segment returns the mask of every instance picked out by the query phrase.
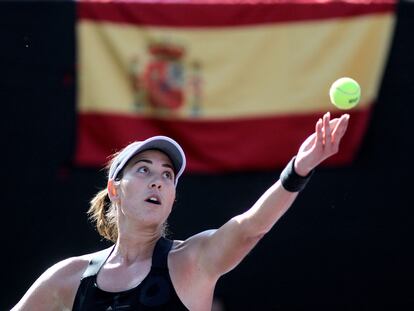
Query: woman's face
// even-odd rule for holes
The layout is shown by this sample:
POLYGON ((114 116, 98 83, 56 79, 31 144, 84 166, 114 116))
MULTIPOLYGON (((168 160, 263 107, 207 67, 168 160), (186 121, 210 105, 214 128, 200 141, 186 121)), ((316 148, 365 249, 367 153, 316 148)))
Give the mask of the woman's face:
POLYGON ((131 221, 142 226, 161 227, 168 217, 171 211, 175 198, 175 176, 172 164, 168 156, 161 152, 156 150, 148 150, 140 153, 132 158, 124 170, 122 178, 117 186, 119 200, 118 205, 120 209, 118 212, 120 223, 124 220, 131 221))

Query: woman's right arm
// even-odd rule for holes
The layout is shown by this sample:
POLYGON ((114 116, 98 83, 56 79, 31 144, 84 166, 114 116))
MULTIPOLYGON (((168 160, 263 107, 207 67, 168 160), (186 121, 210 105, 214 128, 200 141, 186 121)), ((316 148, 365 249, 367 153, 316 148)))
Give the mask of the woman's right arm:
POLYGON ((36 280, 17 304, 11 311, 39 310, 71 310, 77 290, 79 286, 81 277, 88 264, 88 259, 85 255, 81 257, 73 257, 59 262, 48 269, 36 280))

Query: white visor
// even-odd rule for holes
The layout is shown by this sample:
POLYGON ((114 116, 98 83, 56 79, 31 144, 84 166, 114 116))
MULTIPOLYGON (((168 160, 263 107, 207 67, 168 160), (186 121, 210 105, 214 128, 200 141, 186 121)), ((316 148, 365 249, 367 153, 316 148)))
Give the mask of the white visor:
POLYGON ((119 154, 116 157, 113 161, 111 166, 109 170, 108 179, 115 179, 125 166, 130 159, 137 154, 146 150, 154 149, 159 150, 167 155, 170 159, 173 165, 175 174, 175 185, 177 185, 178 179, 182 174, 185 168, 186 164, 186 158, 183 150, 179 144, 174 140, 168 137, 164 136, 155 136, 142 141, 138 141, 134 142, 129 145, 119 154))

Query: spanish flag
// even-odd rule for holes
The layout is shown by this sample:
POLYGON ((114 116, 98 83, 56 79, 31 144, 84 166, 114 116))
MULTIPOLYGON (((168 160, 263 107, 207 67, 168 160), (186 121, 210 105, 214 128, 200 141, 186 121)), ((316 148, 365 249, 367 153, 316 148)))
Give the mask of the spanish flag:
POLYGON ((341 152, 326 162, 331 165, 342 165, 351 163, 361 146, 379 90, 393 34, 395 19, 395 0, 275 0, 271 1, 201 0, 181 0, 85 1, 77 2, 78 96, 77 100, 78 124, 76 162, 81 165, 103 166, 110 154, 131 142, 155 135, 171 136, 182 145, 188 158, 188 172, 220 172, 273 169, 283 167, 296 152, 304 139, 313 132, 315 123, 324 112, 330 111, 334 117, 342 113, 330 103, 328 93, 330 85, 338 78, 346 76, 359 81, 362 91, 361 101, 357 107, 346 112, 352 114, 349 129, 341 144, 341 152))

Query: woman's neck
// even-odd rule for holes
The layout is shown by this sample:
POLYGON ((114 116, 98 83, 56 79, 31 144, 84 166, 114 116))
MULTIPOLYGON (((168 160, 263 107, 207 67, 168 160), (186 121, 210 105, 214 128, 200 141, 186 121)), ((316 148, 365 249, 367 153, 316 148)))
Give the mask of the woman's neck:
POLYGON ((143 261, 151 258, 153 253, 154 248, 161 235, 158 229, 157 231, 128 232, 124 232, 120 231, 118 234, 118 238, 113 252, 110 259, 118 262, 122 264, 129 264, 138 261, 143 261))

